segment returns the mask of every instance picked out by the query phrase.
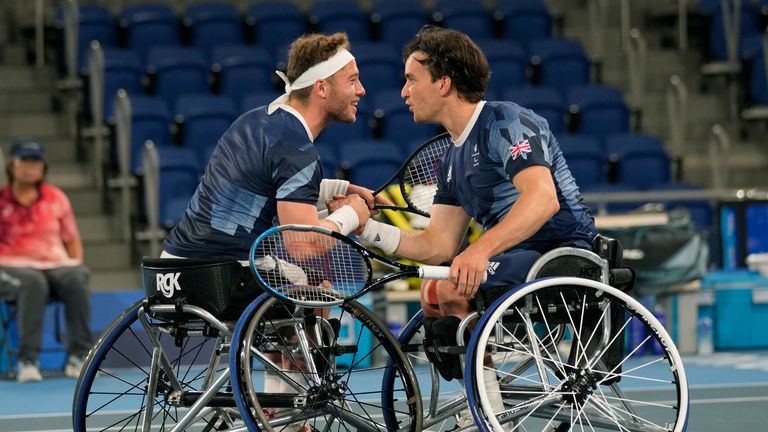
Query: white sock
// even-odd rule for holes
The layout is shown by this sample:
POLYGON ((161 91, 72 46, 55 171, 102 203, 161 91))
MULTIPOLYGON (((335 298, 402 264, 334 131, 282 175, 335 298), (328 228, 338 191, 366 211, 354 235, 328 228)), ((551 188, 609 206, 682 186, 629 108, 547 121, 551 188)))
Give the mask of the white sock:
MULTIPOLYGON (((483 370, 483 378, 486 392, 490 406, 494 413, 499 413, 505 410, 500 388, 495 370, 487 370, 483 370)), ((511 430, 513 426, 511 422, 501 426, 505 430, 511 430)))

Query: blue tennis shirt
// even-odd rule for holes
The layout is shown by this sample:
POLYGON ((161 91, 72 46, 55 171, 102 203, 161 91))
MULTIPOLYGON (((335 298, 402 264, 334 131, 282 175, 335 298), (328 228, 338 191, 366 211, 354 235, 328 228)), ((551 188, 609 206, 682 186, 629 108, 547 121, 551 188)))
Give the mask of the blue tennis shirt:
POLYGON ((239 117, 221 137, 184 215, 165 240, 164 249, 174 255, 189 258, 212 258, 246 260, 253 241, 264 231, 274 225, 277 214, 277 201, 281 200, 313 204, 317 203, 322 172, 322 165, 309 133, 297 114, 282 108, 269 115, 265 106, 248 112, 239 117))
POLYGON ((512 182, 513 177, 523 169, 536 165, 546 166, 552 173, 560 207, 559 211, 535 234, 514 248, 532 249, 542 252, 563 244, 571 244, 577 240, 592 241, 596 233, 593 218, 589 210, 583 203, 579 189, 568 167, 557 142, 544 119, 530 110, 511 102, 480 102, 462 136, 448 150, 439 169, 438 189, 433 203, 460 206, 486 229, 491 228, 503 219, 520 194, 512 182))

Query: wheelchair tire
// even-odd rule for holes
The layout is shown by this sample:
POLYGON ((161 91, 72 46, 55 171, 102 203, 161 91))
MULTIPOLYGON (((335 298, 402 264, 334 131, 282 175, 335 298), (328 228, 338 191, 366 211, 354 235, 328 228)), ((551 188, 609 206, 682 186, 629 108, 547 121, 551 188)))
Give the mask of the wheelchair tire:
POLYGON ((482 316, 470 341, 465 369, 468 402, 480 431, 497 430, 642 431, 663 430, 682 432, 686 430, 689 405, 687 381, 681 358, 669 335, 653 314, 624 292, 599 282, 574 277, 554 277, 526 283, 497 300, 482 316), (494 371, 505 404, 501 412, 488 394, 497 384, 483 380, 485 371, 494 371), (625 348, 625 332, 639 326, 644 329, 647 336, 638 345, 625 348), (553 345, 549 336, 562 326, 566 326, 569 335, 553 345), (508 329, 510 321, 523 324, 525 338, 508 329), (618 359, 609 359, 608 352, 616 346, 622 349, 618 359), (647 354, 641 357, 633 355, 644 350, 647 354), (611 329, 599 334, 594 329, 611 329), (656 388, 646 391, 650 383, 656 388))
POLYGON ((407 431, 421 431, 421 400, 414 372, 394 337, 377 316, 356 301, 350 301, 328 310, 329 315, 325 321, 299 309, 299 317, 284 318, 296 313, 295 307, 264 294, 252 302, 241 316, 234 330, 230 359, 231 380, 236 402, 249 431, 279 431, 286 425, 306 425, 312 430, 335 430, 380 431, 389 430, 382 420, 388 413, 399 424, 408 425, 407 431), (280 385, 292 380, 295 387, 286 392, 277 392, 264 386, 266 370, 275 371, 275 366, 267 366, 267 353, 289 363, 282 366, 285 370, 292 367, 298 372, 269 372, 282 375, 280 385), (317 375, 313 374, 293 331, 303 326, 310 333, 316 331, 323 343, 312 346, 312 359, 317 375), (396 400, 395 407, 381 403, 385 392, 377 386, 375 378, 380 370, 394 369, 398 384, 396 390, 386 393, 396 400), (336 329, 330 322, 339 323, 343 330, 336 329), (269 406, 270 401, 278 400, 279 406, 269 406), (285 401, 297 401, 291 408, 285 401), (394 360, 387 365, 387 359, 394 360))
MULTIPOLYGON (((143 301, 139 301, 124 311, 104 332, 88 355, 77 384, 73 402, 73 428, 74 432, 124 430, 143 430, 143 419, 147 409, 149 399, 152 413, 149 423, 152 431, 170 431, 188 410, 192 402, 169 403, 172 387, 167 373, 160 369, 153 372, 151 367, 153 346, 138 316, 143 301), (148 397, 147 389, 154 378, 158 384, 154 397, 148 397)), ((184 393, 204 390, 207 367, 213 365, 205 355, 221 352, 215 338, 204 336, 183 336, 175 337, 160 331, 161 326, 167 329, 169 324, 148 318, 152 332, 156 335, 184 393)), ((225 424, 232 424, 232 415, 238 417, 229 394, 230 403, 222 402, 218 408, 204 409, 185 430, 219 430, 225 424)), ((222 374, 226 368, 215 367, 222 374)))
MULTIPOLYGON (((425 430, 451 430, 454 426, 455 417, 467 412, 466 398, 459 380, 448 382, 441 378, 436 370, 431 364, 424 351, 423 343, 424 337, 423 316, 423 310, 419 310, 403 329, 398 338, 400 344, 404 351, 416 374, 421 392, 424 412, 423 417, 423 426, 425 430)), ((385 399, 381 402, 387 406, 384 417, 388 430, 396 430, 403 427, 392 413, 396 412, 391 401, 395 399, 388 396, 394 390, 397 376, 394 368, 388 365, 384 372, 382 386, 385 392, 385 399)))

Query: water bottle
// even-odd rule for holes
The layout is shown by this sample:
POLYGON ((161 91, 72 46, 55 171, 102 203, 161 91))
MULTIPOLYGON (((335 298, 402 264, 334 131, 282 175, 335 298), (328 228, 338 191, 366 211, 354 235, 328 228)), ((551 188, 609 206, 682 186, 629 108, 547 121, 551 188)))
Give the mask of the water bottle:
POLYGON ((699 317, 697 324, 697 351, 699 355, 710 355, 714 352, 713 339, 712 319, 709 316, 699 317))

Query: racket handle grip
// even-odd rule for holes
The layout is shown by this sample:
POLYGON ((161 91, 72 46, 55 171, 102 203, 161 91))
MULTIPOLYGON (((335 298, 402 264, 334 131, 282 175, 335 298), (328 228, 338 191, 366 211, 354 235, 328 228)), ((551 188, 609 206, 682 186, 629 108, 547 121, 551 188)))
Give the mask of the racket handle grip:
POLYGON ((444 266, 419 266, 419 277, 425 279, 446 280, 450 279, 450 267, 444 266))
MULTIPOLYGON (((450 267, 444 266, 419 266, 419 277, 425 279, 446 280, 450 279, 450 267)), ((487 273, 483 275, 481 283, 485 283, 487 280, 487 273)))

